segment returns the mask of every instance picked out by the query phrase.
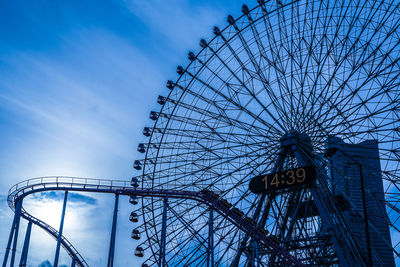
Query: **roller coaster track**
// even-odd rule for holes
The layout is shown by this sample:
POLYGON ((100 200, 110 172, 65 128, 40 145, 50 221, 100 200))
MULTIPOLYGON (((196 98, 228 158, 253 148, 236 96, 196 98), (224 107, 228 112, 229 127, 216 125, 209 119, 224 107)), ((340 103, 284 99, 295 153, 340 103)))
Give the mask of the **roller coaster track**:
MULTIPOLYGON (((185 199, 191 199, 205 204, 211 207, 240 229, 256 240, 262 245, 274 252, 288 265, 295 266, 304 266, 301 262, 285 250, 275 241, 271 239, 260 229, 225 205, 219 200, 206 193, 191 191, 184 191, 161 189, 157 190, 149 189, 135 188, 131 186, 129 181, 113 180, 104 180, 87 178, 67 177, 41 177, 27 180, 13 186, 9 191, 7 202, 10 208, 15 211, 17 202, 29 195, 34 193, 46 191, 65 191, 88 192, 105 193, 123 195, 134 195, 144 197, 176 198, 185 199)), ((63 235, 61 239, 61 244, 71 258, 75 260, 77 266, 86 267, 88 264, 74 246, 63 235)), ((58 231, 46 223, 35 217, 30 214, 22 207, 21 212, 22 217, 43 229, 54 238, 57 239, 58 235, 58 231)))

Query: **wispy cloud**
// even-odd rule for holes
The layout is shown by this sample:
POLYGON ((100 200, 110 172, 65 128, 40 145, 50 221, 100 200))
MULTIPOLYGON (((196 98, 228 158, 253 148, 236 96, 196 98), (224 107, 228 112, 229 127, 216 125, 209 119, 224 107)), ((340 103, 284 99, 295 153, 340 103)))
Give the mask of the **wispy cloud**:
MULTIPOLYGON (((44 156, 49 157, 53 160, 59 158, 64 159, 65 163, 87 159, 91 157, 95 160, 104 155, 111 155, 124 160, 128 170, 134 153, 137 140, 144 125, 148 118, 147 106, 155 105, 156 94, 149 98, 149 88, 162 87, 163 79, 156 64, 151 62, 141 51, 130 46, 122 39, 106 32, 82 32, 69 42, 75 45, 68 45, 60 50, 60 59, 40 54, 20 54, 12 56, 5 61, 10 68, 15 70, 11 73, 1 75, 0 88, 0 110, 10 115, 5 120, 21 130, 6 138, 18 139, 9 150, 16 152, 23 148, 24 152, 17 161, 27 164, 35 160, 37 166, 45 164, 44 156), (12 120, 19 117, 23 117, 23 120, 12 120), (25 157, 36 153, 35 157, 25 157)), ((61 174, 54 171, 61 166, 45 166, 51 172, 38 171, 38 175, 61 174)), ((99 173, 91 173, 84 171, 79 175, 94 176, 106 176, 99 173)), ((71 170, 64 174, 76 175, 79 170, 71 170)), ((37 175, 31 169, 31 175, 37 175)))
POLYGON ((211 32, 210 26, 219 23, 224 17, 224 11, 216 9, 215 7, 206 3, 193 3, 183 0, 173 0, 169 1, 155 0, 152 1, 128 0, 127 3, 131 11, 146 25, 150 25, 155 34, 161 35, 164 40, 166 45, 172 45, 180 49, 186 49, 193 48, 194 44, 198 42, 200 37, 205 35, 209 36, 211 32))
MULTIPOLYGON (((88 204, 89 205, 97 205, 97 199, 93 197, 88 196, 78 193, 70 192, 68 195, 68 202, 88 204)), ((49 191, 45 192, 42 192, 33 196, 34 201, 43 201, 50 200, 54 201, 54 200, 58 201, 63 200, 64 196, 64 192, 54 191, 49 191)))

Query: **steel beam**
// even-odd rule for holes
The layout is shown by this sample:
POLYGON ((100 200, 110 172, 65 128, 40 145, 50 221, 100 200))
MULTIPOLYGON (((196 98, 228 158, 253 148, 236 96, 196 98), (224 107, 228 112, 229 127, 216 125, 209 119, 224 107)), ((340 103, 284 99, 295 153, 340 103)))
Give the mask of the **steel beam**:
POLYGON ((109 267, 113 267, 114 257, 115 246, 116 234, 117 220, 118 210, 119 194, 115 194, 115 201, 113 215, 112 229, 111 234, 109 250, 108 258, 108 262, 107 266, 109 267))
POLYGON ((19 266, 21 267, 25 267, 27 264, 27 260, 29 248, 30 239, 32 226, 32 222, 30 221, 29 221, 26 232, 25 237, 23 249, 21 256, 20 262, 19 266))
MULTIPOLYGON (((2 267, 6 267, 8 259, 10 249, 12 244, 14 233, 17 217, 17 212, 15 212, 11 228, 7 245, 5 255, 3 261, 2 267)), ((18 206, 21 201, 22 203, 22 199, 16 203, 16 209, 18 209, 18 206)))
POLYGON ((67 202, 68 195, 68 191, 65 191, 64 199, 63 204, 62 212, 61 216, 60 225, 58 233, 56 249, 54 262, 53 267, 58 267, 59 255, 63 229, 64 223, 65 214, 67 202))
POLYGON ((162 223, 161 236, 160 253, 159 266, 162 267, 166 266, 165 262, 166 246, 166 230, 167 212, 168 199, 166 196, 163 201, 164 201, 163 206, 162 223))
POLYGON ((257 241, 254 241, 253 245, 254 253, 255 261, 257 261, 253 263, 258 263, 253 266, 261 267, 260 266, 260 261, 259 256, 258 245, 257 241))
POLYGON ((210 208, 209 219, 209 223, 208 221, 209 227, 208 246, 208 255, 207 266, 210 267, 214 267, 214 227, 213 225, 214 223, 213 208, 210 208))
POLYGON ((20 222, 22 205, 22 200, 23 199, 17 201, 17 203, 15 213, 16 218, 14 226, 15 231, 14 234, 14 238, 11 257, 10 263, 10 267, 13 267, 14 265, 16 250, 17 243, 18 239, 19 226, 20 222))

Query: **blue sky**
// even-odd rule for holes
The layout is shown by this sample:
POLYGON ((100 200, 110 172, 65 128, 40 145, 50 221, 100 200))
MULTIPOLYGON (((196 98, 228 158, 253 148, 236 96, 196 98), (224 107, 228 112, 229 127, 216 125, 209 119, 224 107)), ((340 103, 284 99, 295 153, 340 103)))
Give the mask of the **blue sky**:
MULTIPOLYGON (((32 177, 58 175, 116 179, 127 179, 136 174, 131 163, 141 155, 135 150, 138 143, 145 140, 141 133, 143 127, 151 125, 148 115, 151 110, 159 108, 156 99, 159 94, 167 94, 165 80, 177 78, 176 66, 189 63, 186 57, 188 50, 199 51, 199 40, 203 37, 207 39, 212 37, 211 28, 216 25, 224 28, 227 14, 239 15, 242 1, 158 0, 143 1, 139 0, 92 1, 88 0, 36 1, 15 1, 7 0, 0 3, 0 106, 0 259, 3 257, 12 215, 6 203, 7 191, 13 184, 32 177)), ((91 194, 80 197, 75 196, 68 207, 65 234, 76 246, 91 266, 105 266, 112 212, 113 196, 91 194)), ((137 259, 132 255, 135 244, 128 236, 133 227, 127 219, 130 210, 126 199, 122 198, 118 228, 116 266, 131 266, 137 259)), ((48 259, 53 262, 55 242, 39 229, 33 228, 32 243, 28 261, 33 267, 48 259)), ((42 214, 41 208, 45 209, 45 216, 56 228, 61 207, 58 195, 40 195, 25 201, 27 209, 36 214, 42 214)), ((61 264, 71 264, 64 252, 61 256, 61 264)), ((252 1, 247 5, 254 6, 257 1, 252 1)), ((21 225, 23 234, 26 223, 21 225)))

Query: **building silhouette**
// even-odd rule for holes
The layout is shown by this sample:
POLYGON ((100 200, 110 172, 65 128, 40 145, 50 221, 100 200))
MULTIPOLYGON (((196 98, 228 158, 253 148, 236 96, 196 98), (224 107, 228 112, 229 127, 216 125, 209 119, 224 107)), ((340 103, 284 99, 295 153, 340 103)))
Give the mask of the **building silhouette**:
POLYGON ((368 221, 373 266, 395 266, 389 228, 389 220, 386 211, 378 144, 377 140, 367 140, 357 144, 348 144, 338 137, 330 136, 328 139, 328 148, 333 148, 336 152, 330 157, 331 161, 331 168, 332 190, 335 196, 344 195, 351 207, 344 212, 344 216, 351 230, 354 239, 358 241, 361 253, 366 260, 368 259, 368 250, 365 227, 362 183, 361 179, 364 179, 365 204, 368 221))

